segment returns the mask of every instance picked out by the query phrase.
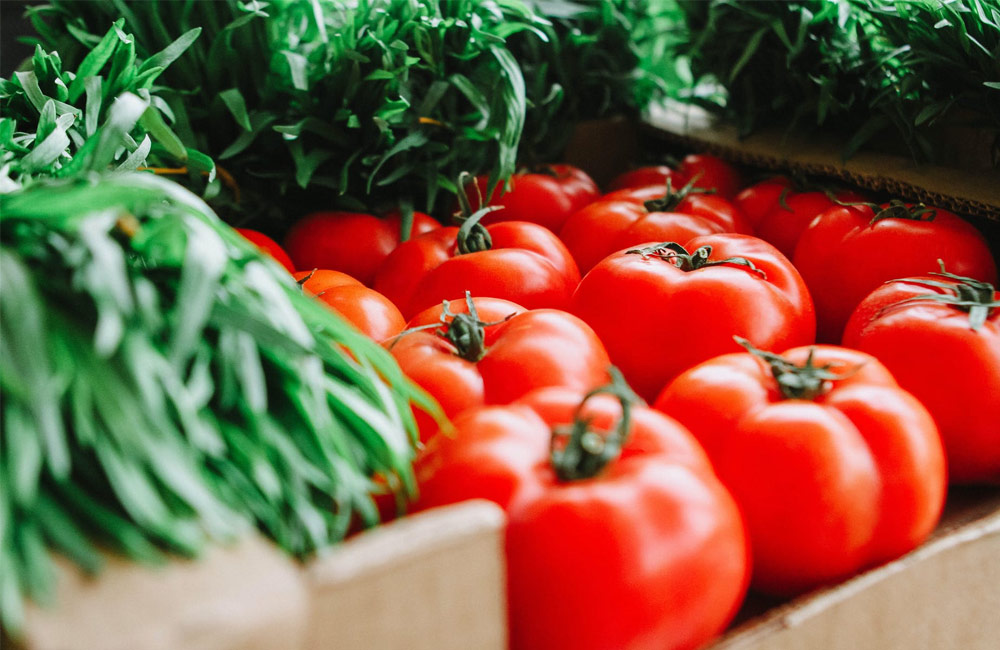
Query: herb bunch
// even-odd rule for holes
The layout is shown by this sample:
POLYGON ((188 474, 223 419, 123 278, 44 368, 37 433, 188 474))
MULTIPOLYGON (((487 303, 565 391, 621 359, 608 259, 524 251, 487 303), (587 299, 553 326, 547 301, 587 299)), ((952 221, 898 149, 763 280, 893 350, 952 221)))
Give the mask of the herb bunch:
MULTIPOLYGON (((93 151, 71 177, 48 179, 35 176, 24 188, 0 195, 0 423, 0 559, 0 610, 4 629, 16 635, 22 623, 22 594, 45 603, 55 582, 49 550, 59 550, 89 572, 101 568, 100 546, 109 546, 138 561, 161 561, 165 552, 196 556, 210 542, 229 539, 256 527, 289 553, 303 557, 342 538, 353 524, 372 525, 379 520, 372 494, 387 489, 402 493, 411 490, 415 427, 410 405, 439 413, 426 395, 405 379, 387 352, 302 292, 285 271, 217 218, 203 201, 179 185, 149 172, 107 171, 108 164, 136 127, 144 101, 126 92, 113 102, 103 131, 86 140, 79 151, 93 151)), ((56 172, 78 164, 75 157, 56 172)))
POLYGON ((132 171, 146 166, 182 168, 191 175, 193 182, 203 186, 214 181, 214 165, 207 156, 184 145, 169 125, 173 118, 172 112, 154 85, 161 74, 199 35, 200 29, 192 29, 141 62, 136 59, 134 36, 123 31, 123 21, 118 19, 72 71, 63 69, 63 62, 58 52, 45 52, 39 45, 25 69, 15 72, 11 79, 0 80, 0 192, 8 192, 30 183, 34 178, 69 177, 100 160, 102 165, 122 171, 132 171), (123 140, 119 137, 120 125, 108 122, 113 110, 120 119, 129 120, 133 127, 123 140))
POLYGON ((901 142, 916 160, 932 160, 938 155, 928 135, 931 125, 957 117, 1000 131, 1000 0, 846 0, 838 2, 827 0, 762 1, 714 0, 707 2, 676 0, 685 22, 672 52, 689 61, 692 76, 686 93, 675 87, 673 95, 706 106, 734 122, 743 136, 765 126, 826 128, 848 133, 843 156, 850 157, 861 147, 879 138, 901 142))
POLYGON ((636 32, 649 20, 650 0, 610 0, 602 2, 579 0, 530 0, 531 9, 548 21, 534 30, 520 32, 507 39, 507 43, 522 70, 526 85, 527 111, 524 130, 519 147, 519 160, 525 164, 556 161, 565 148, 576 122, 620 115, 637 118, 641 110, 662 93, 661 80, 639 66, 641 36, 636 32))
POLYGON ((541 23, 518 1, 363 0, 352 4, 321 0, 120 3, 112 0, 85 3, 55 0, 31 13, 42 41, 70 59, 84 56, 109 21, 121 14, 135 35, 140 59, 194 28, 202 28, 201 35, 165 75, 162 93, 177 119, 176 130, 186 144, 210 154, 244 191, 241 205, 218 206, 232 222, 285 218, 311 208, 373 208, 382 203, 409 204, 431 212, 450 202, 460 171, 491 172, 497 181, 513 173, 525 114, 524 79, 504 40, 541 23))

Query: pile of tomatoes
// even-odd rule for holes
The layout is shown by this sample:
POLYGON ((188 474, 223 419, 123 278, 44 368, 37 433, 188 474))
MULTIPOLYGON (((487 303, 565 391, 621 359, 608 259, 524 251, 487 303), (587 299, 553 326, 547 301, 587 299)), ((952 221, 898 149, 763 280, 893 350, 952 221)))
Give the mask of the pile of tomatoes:
POLYGON ((747 185, 738 169, 711 155, 690 155, 677 166, 642 167, 615 178, 604 194, 582 170, 560 164, 516 175, 504 193, 481 178, 467 182, 454 226, 417 213, 404 237, 399 214, 384 217, 336 212, 308 215, 292 227, 282 247, 256 233, 245 232, 293 272, 304 288, 391 350, 402 369, 440 403, 448 424, 417 412, 421 441, 417 510, 471 498, 490 499, 506 510, 510 631, 512 648, 697 648, 720 633, 738 610, 748 588, 785 597, 816 588, 902 555, 921 543, 938 523, 948 483, 1000 482, 1000 306, 996 264, 981 233, 947 210, 893 201, 876 206, 854 191, 821 192, 778 176, 747 185))

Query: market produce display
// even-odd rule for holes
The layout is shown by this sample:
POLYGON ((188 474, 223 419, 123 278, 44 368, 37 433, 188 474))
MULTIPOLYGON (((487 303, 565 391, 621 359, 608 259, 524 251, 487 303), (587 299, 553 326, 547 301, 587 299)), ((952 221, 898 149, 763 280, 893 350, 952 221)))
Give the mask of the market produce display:
POLYGON ((561 159, 577 122, 612 115, 629 120, 659 96, 711 106, 747 132, 774 122, 845 127, 845 155, 891 132, 921 161, 939 152, 926 127, 962 115, 1000 125, 1000 9, 995 0, 820 2, 493 0, 287 0, 140 2, 50 0, 29 9, 36 51, 0 84, 0 561, 0 627, 14 639, 23 631, 25 598, 45 604, 56 590, 55 553, 96 574, 107 552, 154 564, 256 533, 305 566, 344 539, 389 519, 477 497, 502 507, 510 647, 693 650, 707 645, 730 625, 750 591, 784 599, 829 586, 919 548, 938 524, 949 484, 1000 484, 1000 309, 996 247, 974 222, 942 208, 782 170, 763 172, 703 151, 664 151, 647 142, 610 182, 597 184, 583 161, 561 159))

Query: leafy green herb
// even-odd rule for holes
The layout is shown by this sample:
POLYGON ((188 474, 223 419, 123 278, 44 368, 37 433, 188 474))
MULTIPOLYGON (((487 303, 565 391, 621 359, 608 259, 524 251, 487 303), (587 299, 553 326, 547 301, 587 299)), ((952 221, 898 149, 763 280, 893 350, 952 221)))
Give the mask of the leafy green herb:
POLYGON ((675 97, 705 106, 734 121, 743 135, 769 125, 846 131, 845 158, 877 138, 901 142, 916 160, 932 160, 939 156, 931 128, 946 121, 1000 131, 1000 1, 996 0, 809 0, 748 2, 737 0, 655 0, 662 5, 672 5, 682 19, 666 47, 645 56, 678 57, 690 65, 690 76, 675 74, 671 90, 675 97))
MULTIPOLYGON (((427 396, 406 380, 385 351, 300 291, 290 277, 216 217, 202 201, 178 185, 149 173, 84 172, 68 179, 35 178, 25 188, 0 196, 0 313, 0 554, 4 563, 0 600, 4 628, 15 635, 21 626, 22 594, 45 601, 54 578, 47 548, 60 550, 89 572, 100 569, 99 545, 108 545, 140 561, 162 561, 164 551, 196 556, 209 542, 230 539, 255 526, 292 554, 303 557, 342 538, 353 524, 371 525, 379 519, 371 495, 388 487, 405 492, 413 489, 414 424, 410 405, 439 413, 427 396)), ((131 110, 121 96, 106 120, 108 142, 119 141, 134 130, 140 112, 131 110)))

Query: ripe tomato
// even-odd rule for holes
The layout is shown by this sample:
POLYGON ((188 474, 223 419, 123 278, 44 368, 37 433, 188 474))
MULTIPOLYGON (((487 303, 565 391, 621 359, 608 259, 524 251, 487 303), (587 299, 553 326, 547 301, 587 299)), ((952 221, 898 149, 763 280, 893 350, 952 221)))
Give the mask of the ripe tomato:
POLYGON ((549 230, 536 224, 524 222, 503 222, 484 227, 477 224, 467 232, 455 227, 445 227, 423 234, 404 243, 388 256, 376 275, 375 288, 399 306, 405 317, 411 317, 419 311, 447 300, 460 299, 468 291, 477 296, 504 298, 530 309, 545 307, 564 308, 580 278, 577 266, 561 241, 549 230))
POLYGON ((673 187, 683 187, 688 179, 674 169, 666 165, 657 165, 641 167, 622 173, 611 180, 607 187, 609 192, 625 189, 635 188, 656 187, 662 190, 666 185, 669 178, 673 187))
POLYGON ((734 202, 755 229, 762 217, 777 204, 782 196, 793 187, 791 180, 782 176, 775 176, 745 188, 735 196, 734 202))
POLYGON ((405 320, 393 303, 376 291, 365 286, 351 276, 337 271, 323 269, 315 271, 301 271, 293 274, 296 280, 300 282, 303 290, 315 296, 368 336, 377 341, 383 341, 399 334, 405 327, 405 320))
POLYGON ((274 259, 291 273, 294 269, 292 262, 288 255, 280 245, 271 238, 264 234, 256 230, 241 228, 235 229, 245 238, 274 259))
POLYGON ((715 190, 719 196, 729 199, 735 196, 743 186, 744 182, 742 173, 735 166, 724 160, 715 156, 707 154, 690 154, 684 158, 678 168, 678 172, 690 182, 693 182, 696 187, 715 190))
POLYGON ((581 650, 619 648, 659 650, 700 647, 722 630, 738 608, 745 591, 748 569, 744 531, 740 514, 691 436, 678 423, 644 406, 629 406, 627 422, 618 403, 602 394, 586 400, 578 414, 583 391, 552 387, 533 392, 511 405, 473 408, 455 418, 455 436, 438 436, 418 461, 419 509, 474 498, 487 498, 507 510, 506 548, 510 647, 514 650, 581 650), (583 462, 571 463, 576 451, 583 462), (605 441, 588 448, 582 441, 598 442, 605 441))
POLYGON ((870 206, 835 207, 819 215, 803 232, 793 258, 816 303, 818 340, 825 342, 840 342, 847 319, 861 300, 882 283, 898 278, 919 275, 935 267, 940 258, 951 272, 996 284, 997 268, 984 237, 970 224, 948 211, 932 208, 925 211, 894 201, 877 213, 870 206))
POLYGON ((1000 296, 990 284, 942 272, 919 278, 910 278, 884 284, 866 297, 852 315, 845 329, 843 344, 874 355, 889 369, 902 387, 916 396, 928 409, 939 427, 947 457, 949 478, 952 483, 1000 482, 1000 308, 1000 296))
POLYGON ((753 555, 753 586, 767 593, 791 595, 843 579, 864 568, 896 558, 920 544, 936 525, 945 499, 946 483, 943 451, 934 421, 918 400, 898 386, 887 369, 870 355, 829 345, 791 349, 782 357, 768 352, 724 354, 688 370, 668 385, 654 405, 687 426, 704 446, 721 480, 730 489, 746 518, 753 555))
POLYGON ((616 251, 649 241, 687 241, 697 236, 725 232, 741 232, 749 234, 750 228, 734 204, 721 198, 704 194, 689 186, 675 191, 671 185, 651 192, 652 188, 625 189, 615 192, 571 215, 559 232, 559 236, 576 261, 581 273, 585 273, 606 256, 616 251))
MULTIPOLYGON (((342 271, 358 279, 367 286, 372 286, 376 270, 385 258, 400 242, 401 216, 397 213, 381 218, 367 214, 334 211, 313 213, 297 221, 285 236, 285 246, 296 268, 300 270, 327 269, 342 271)), ((426 214, 414 212, 411 237, 441 227, 438 222, 426 214)))
MULTIPOLYGON (((411 327, 430 319, 436 310, 441 328, 405 334, 391 345, 390 349, 404 373, 436 399, 449 418, 472 406, 508 403, 535 388, 550 386, 566 386, 583 389, 605 381, 610 362, 604 347, 590 327, 573 315, 553 309, 527 310, 508 301, 486 298, 469 298, 465 301, 450 301, 447 311, 441 306, 423 313, 411 323, 411 327)), ((435 431, 428 419, 417 413, 422 440, 435 431)))
POLYGON ((696 237, 683 245, 654 245, 647 248, 615 253, 601 261, 584 277, 574 295, 570 310, 591 325, 605 344, 611 358, 639 394, 651 400, 669 380, 687 368, 731 349, 733 335, 745 336, 755 344, 770 349, 811 343, 814 335, 815 319, 811 300, 803 282, 788 260, 769 244, 752 236, 728 233, 696 237))
POLYGON ((465 194, 473 209, 478 209, 487 205, 496 206, 503 208, 482 217, 483 225, 505 221, 524 221, 541 225, 556 232, 568 216, 599 196, 599 190, 595 182, 581 169, 565 164, 544 166, 539 173, 517 173, 510 178, 508 191, 504 192, 502 186, 496 188, 487 200, 488 177, 484 175, 477 178, 465 188, 465 194))
POLYGON ((753 212, 753 216, 746 215, 753 225, 755 234, 773 245, 786 256, 791 258, 803 231, 817 215, 842 203, 864 202, 868 198, 849 190, 841 190, 830 196, 824 191, 797 190, 787 179, 776 177, 747 188, 738 195, 735 201, 738 206, 747 208, 753 212))

